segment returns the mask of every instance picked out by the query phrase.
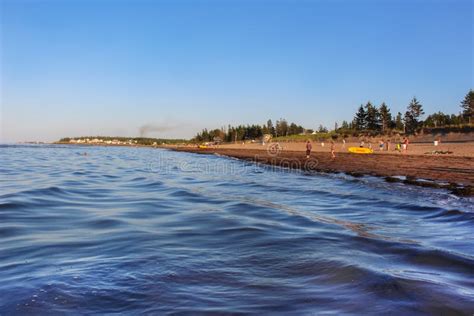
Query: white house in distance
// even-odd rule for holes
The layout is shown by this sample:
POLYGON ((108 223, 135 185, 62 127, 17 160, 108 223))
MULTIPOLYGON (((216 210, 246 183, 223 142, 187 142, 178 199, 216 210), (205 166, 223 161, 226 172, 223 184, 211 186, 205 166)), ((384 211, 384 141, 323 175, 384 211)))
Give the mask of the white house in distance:
POLYGON ((97 144, 116 145, 137 145, 138 141, 136 140, 130 139, 125 141, 117 140, 119 139, 105 140, 97 137, 92 139, 88 138, 81 138, 75 139, 77 138, 71 138, 68 143, 75 144, 97 144))

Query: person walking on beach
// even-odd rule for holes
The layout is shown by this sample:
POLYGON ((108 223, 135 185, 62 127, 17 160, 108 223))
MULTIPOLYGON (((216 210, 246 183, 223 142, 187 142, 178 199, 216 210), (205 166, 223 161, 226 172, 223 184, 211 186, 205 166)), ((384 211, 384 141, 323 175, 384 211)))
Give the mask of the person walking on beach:
POLYGON ((312 145, 309 139, 306 144, 306 158, 310 158, 311 151, 312 149, 312 145))
POLYGON ((403 152, 405 152, 406 153, 408 149, 408 144, 409 142, 407 137, 404 137, 402 146, 403 150, 403 152))
POLYGON ((342 148, 345 148, 346 142, 345 138, 343 138, 342 143, 342 148))
POLYGON ((381 139, 379 142, 379 151, 383 151, 384 145, 384 139, 381 139))
POLYGON ((335 153, 335 145, 334 141, 331 141, 331 155, 332 159, 335 159, 336 158, 335 153))

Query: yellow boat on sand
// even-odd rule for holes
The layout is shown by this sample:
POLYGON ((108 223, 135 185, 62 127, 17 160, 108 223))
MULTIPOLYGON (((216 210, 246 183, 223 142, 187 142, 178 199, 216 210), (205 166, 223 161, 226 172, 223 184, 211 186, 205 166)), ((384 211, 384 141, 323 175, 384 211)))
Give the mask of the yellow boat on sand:
POLYGON ((359 154, 371 154, 373 153, 373 149, 361 147, 349 147, 348 150, 349 152, 359 154))

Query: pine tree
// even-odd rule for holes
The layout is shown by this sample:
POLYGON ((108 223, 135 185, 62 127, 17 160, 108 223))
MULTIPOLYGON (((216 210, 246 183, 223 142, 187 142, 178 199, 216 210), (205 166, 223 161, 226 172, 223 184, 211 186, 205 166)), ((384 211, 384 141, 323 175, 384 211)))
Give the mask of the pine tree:
POLYGON ((355 115, 353 123, 354 126, 357 131, 361 131, 365 129, 366 128, 366 124, 367 114, 363 106, 364 105, 361 105, 358 110, 358 111, 355 115))
POLYGON ((269 134, 270 133, 268 128, 267 125, 263 124, 261 128, 262 130, 262 132, 265 136, 265 134, 269 134))
POLYGON ((276 132, 277 136, 287 136, 288 134, 288 124, 286 120, 282 118, 276 122, 276 132))
POLYGON ((297 125, 296 124, 292 122, 289 127, 288 130, 288 135, 295 135, 299 133, 299 129, 297 125))
POLYGON ((404 117, 404 118, 405 133, 409 133, 409 134, 413 133, 416 129, 416 124, 415 120, 410 111, 406 111, 404 117))
POLYGON ((270 134, 274 137, 276 136, 276 131, 274 127, 271 119, 270 118, 267 122, 267 127, 270 134))
POLYGON ((372 105, 370 101, 365 106, 367 116, 366 117, 366 128, 372 131, 378 131, 380 128, 380 123, 379 114, 377 108, 372 105))
POLYGON ((390 127, 391 129, 392 120, 392 116, 390 112, 390 110, 387 105, 383 102, 380 107, 379 110, 381 124, 382 132, 384 132, 385 133, 390 127))
POLYGON ((471 88, 470 90, 466 95, 464 99, 461 103, 461 107, 463 111, 463 117, 467 119, 469 123, 472 123, 474 119, 474 92, 471 88))
POLYGON ((418 128, 422 124, 420 124, 419 120, 424 113, 422 106, 416 98, 417 97, 414 97, 408 106, 405 115, 405 132, 410 133, 415 133, 418 128))
POLYGON ((399 112, 398 112, 394 123, 395 127, 398 131, 400 131, 404 130, 404 126, 402 118, 402 114, 399 112))

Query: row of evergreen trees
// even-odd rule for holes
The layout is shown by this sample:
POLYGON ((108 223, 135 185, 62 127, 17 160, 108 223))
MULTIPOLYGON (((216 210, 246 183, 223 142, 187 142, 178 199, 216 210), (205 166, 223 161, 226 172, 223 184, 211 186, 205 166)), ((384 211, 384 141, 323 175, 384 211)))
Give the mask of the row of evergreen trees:
POLYGON ((390 109, 384 102, 377 108, 369 101, 365 106, 361 105, 355 115, 352 123, 343 122, 341 128, 345 130, 354 130, 359 132, 368 131, 381 133, 385 133, 391 130, 402 131, 411 135, 423 127, 438 127, 450 125, 457 125, 465 123, 472 123, 474 115, 474 92, 471 88, 461 103, 461 113, 458 115, 450 115, 440 112, 429 115, 424 121, 422 117, 425 113, 422 105, 415 96, 409 104, 404 115, 399 112, 393 118, 390 109))
POLYGON ((412 133, 422 126, 422 121, 419 120, 424 113, 421 103, 414 97, 408 106, 408 107, 404 117, 399 111, 395 117, 392 117, 391 110, 384 102, 378 107, 374 106, 370 101, 365 105, 361 105, 355 115, 353 120, 350 124, 345 121, 344 120, 340 129, 349 130, 353 130, 361 132, 366 131, 385 133, 390 130, 395 129, 401 131, 405 130, 408 133, 412 133))
MULTIPOLYGON (((425 113, 422 105, 416 97, 411 100, 404 115, 400 112, 393 116, 389 107, 384 103, 377 107, 373 105, 370 101, 365 105, 361 105, 355 115, 351 122, 343 121, 341 127, 335 126, 335 131, 343 133, 363 133, 370 132, 379 134, 383 134, 393 131, 403 132, 407 134, 412 134, 424 127, 441 127, 451 125, 470 124, 474 123, 474 92, 471 88, 461 103, 461 113, 458 115, 452 114, 450 115, 439 112, 429 115, 424 121, 422 118, 425 113)), ((206 128, 193 139, 196 141, 224 141, 228 142, 245 140, 250 139, 258 139, 267 133, 275 137, 296 135, 304 133, 310 134, 314 131, 310 129, 305 129, 300 125, 293 123, 289 123, 284 119, 279 119, 274 125, 272 120, 268 120, 266 124, 260 125, 241 125, 234 127, 229 125, 227 129, 223 128, 208 131, 206 128)), ((324 126, 320 125, 317 132, 324 133, 329 132, 324 126)))
POLYGON ((241 141, 251 139, 258 139, 267 134, 274 136, 272 137, 295 135, 300 134, 305 132, 305 129, 300 125, 294 123, 290 123, 285 119, 276 120, 275 126, 270 118, 266 124, 258 125, 240 125, 235 127, 230 125, 225 130, 225 128, 210 130, 205 129, 200 133, 195 136, 194 140, 199 142, 208 141, 226 141, 224 142, 241 141))

